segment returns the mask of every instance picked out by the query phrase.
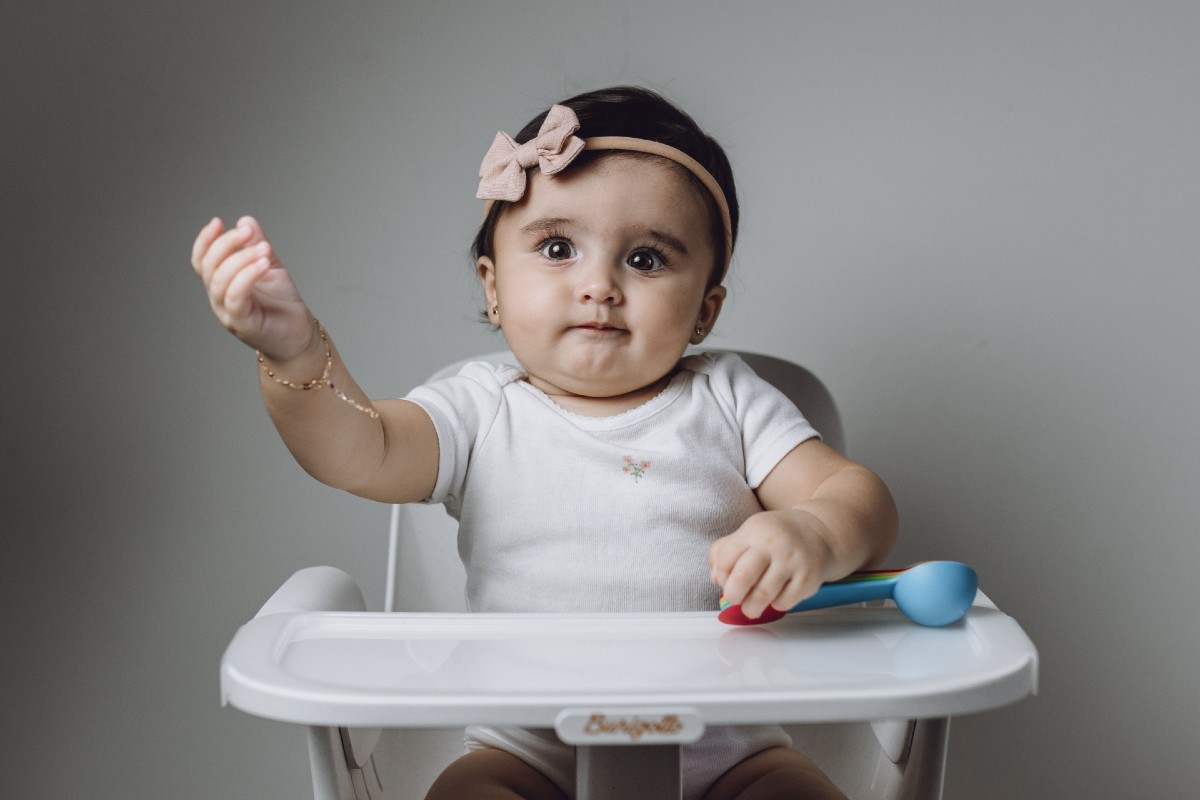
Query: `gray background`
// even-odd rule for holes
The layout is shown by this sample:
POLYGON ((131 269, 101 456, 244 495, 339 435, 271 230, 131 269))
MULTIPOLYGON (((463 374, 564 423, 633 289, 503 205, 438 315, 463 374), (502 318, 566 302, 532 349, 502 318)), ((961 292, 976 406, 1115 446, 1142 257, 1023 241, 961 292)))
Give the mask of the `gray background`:
POLYGON ((1200 297, 1200 6, 1189 2, 604 2, 104 3, 9 3, 0 22, 2 197, 2 457, 3 761, 0 796, 15 798, 302 798, 309 789, 302 732, 218 707, 217 662, 231 633, 293 569, 325 562, 352 572, 379 603, 386 510, 315 484, 290 461, 259 405, 253 356, 214 323, 187 259, 192 238, 211 215, 257 214, 362 383, 376 396, 401 394, 442 363, 499 345, 482 324, 467 249, 481 210, 473 197, 478 162, 497 128, 513 131, 556 98, 624 81, 660 89, 692 113, 728 148, 739 182, 745 220, 725 311, 710 344, 786 355, 816 370, 841 400, 853 453, 887 478, 901 505, 904 532, 893 563, 947 557, 975 564, 990 595, 1025 625, 1043 656, 1040 697, 953 724, 948 798, 1196 797, 1200 644, 1197 628, 1200 297))

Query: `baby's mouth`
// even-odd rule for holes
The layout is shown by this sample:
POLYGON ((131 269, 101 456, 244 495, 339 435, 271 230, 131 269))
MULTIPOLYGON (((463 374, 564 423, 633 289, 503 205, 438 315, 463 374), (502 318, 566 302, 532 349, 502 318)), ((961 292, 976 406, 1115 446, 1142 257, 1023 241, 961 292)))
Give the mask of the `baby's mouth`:
POLYGON ((589 322, 576 325, 575 329, 586 331, 605 332, 623 332, 624 329, 612 324, 605 322, 589 322))

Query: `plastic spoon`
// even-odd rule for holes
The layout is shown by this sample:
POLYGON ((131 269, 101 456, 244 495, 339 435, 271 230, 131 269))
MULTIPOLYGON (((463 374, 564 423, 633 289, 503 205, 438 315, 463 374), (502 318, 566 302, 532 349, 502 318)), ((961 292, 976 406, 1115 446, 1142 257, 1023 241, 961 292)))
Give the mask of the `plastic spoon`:
POLYGON ((898 570, 881 570, 857 572, 841 580, 823 584, 814 595, 785 612, 769 607, 759 618, 751 619, 742 614, 740 605, 729 604, 722 596, 719 620, 732 625, 753 625, 775 621, 788 613, 834 607, 874 600, 892 599, 903 614, 918 624, 934 627, 948 625, 962 618, 970 608, 977 591, 978 581, 976 572, 965 564, 949 561, 929 561, 898 570))

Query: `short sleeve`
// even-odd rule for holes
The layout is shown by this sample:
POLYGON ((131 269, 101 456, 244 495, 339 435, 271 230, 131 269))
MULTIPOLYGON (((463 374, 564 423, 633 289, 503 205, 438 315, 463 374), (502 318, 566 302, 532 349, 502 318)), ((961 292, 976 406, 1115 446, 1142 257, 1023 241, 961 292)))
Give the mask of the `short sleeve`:
POLYGON ((476 362, 465 365, 456 375, 414 388, 405 398, 418 405, 429 415, 437 433, 439 448, 438 477, 433 491, 425 502, 444 504, 456 518, 471 456, 494 419, 501 403, 503 384, 511 380, 515 371, 511 367, 476 362))
POLYGON ((737 355, 731 353, 707 353, 702 357, 706 364, 700 371, 707 373, 713 391, 741 432, 746 468, 746 481, 755 490, 780 461, 800 443, 820 436, 791 400, 767 381, 759 376, 737 355))

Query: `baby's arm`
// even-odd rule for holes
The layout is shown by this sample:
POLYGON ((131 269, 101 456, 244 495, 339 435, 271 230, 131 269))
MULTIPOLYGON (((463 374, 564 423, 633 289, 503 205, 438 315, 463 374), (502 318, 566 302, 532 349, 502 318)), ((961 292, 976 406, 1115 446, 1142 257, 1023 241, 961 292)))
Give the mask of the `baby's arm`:
POLYGON ((736 531, 714 542, 709 551, 711 575, 731 603, 740 603, 747 617, 759 617, 768 605, 785 611, 814 593, 822 582, 839 579, 858 569, 883 561, 895 540, 898 524, 895 505, 884 483, 872 472, 837 453, 814 438, 797 446, 775 467, 755 492, 765 510, 748 518, 736 531))
POLYGON ((204 283, 213 312, 224 327, 263 356, 260 380, 265 404, 284 442, 303 468, 323 483, 383 502, 408 502, 424 499, 432 490, 437 477, 438 449, 436 433, 428 416, 415 404, 401 400, 370 402, 352 379, 331 341, 322 332, 256 220, 245 216, 229 231, 218 218, 203 227, 193 246, 192 263, 204 283), (327 384, 308 390, 287 387, 281 380, 300 385, 323 376, 329 362, 327 384))

